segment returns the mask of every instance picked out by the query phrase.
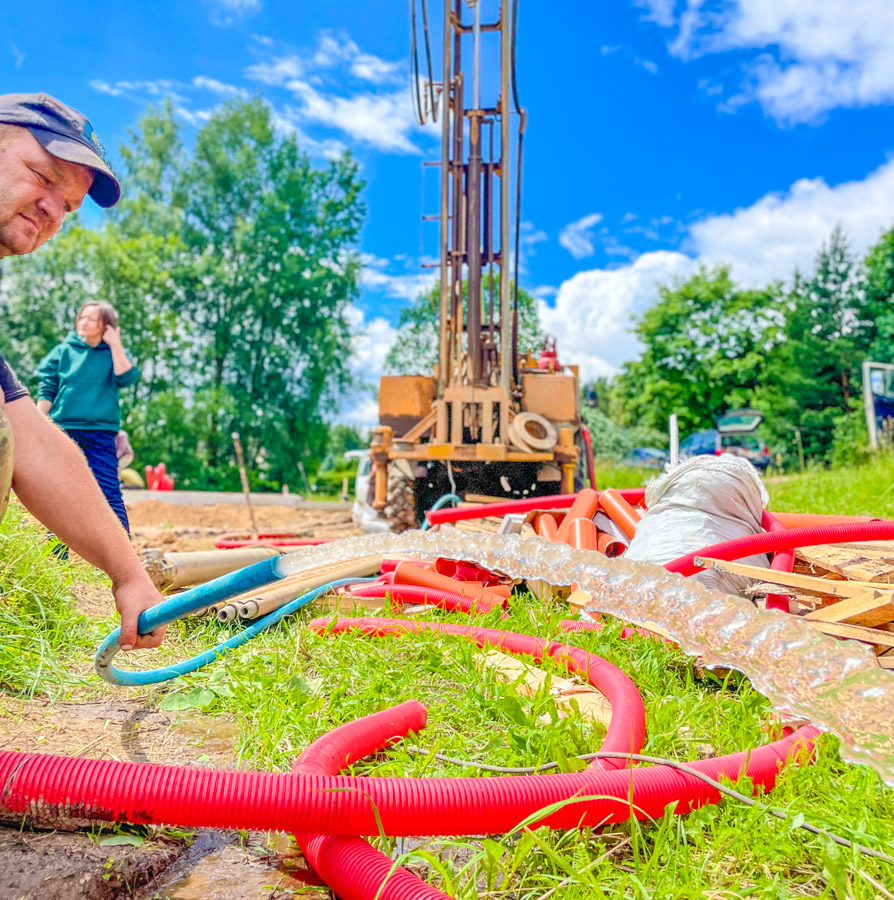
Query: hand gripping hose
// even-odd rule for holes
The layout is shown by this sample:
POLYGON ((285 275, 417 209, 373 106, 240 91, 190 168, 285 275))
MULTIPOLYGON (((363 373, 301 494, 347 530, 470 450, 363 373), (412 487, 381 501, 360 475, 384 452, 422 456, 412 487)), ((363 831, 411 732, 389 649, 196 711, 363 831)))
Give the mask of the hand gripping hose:
MULTIPOLYGON (((336 581, 307 593, 253 623, 238 634, 214 647, 180 663, 146 671, 127 671, 113 667, 112 662, 119 650, 120 628, 116 628, 98 647, 94 665, 97 674, 107 682, 121 686, 149 685, 172 679, 196 670, 216 660, 254 637, 262 631, 303 607, 333 587, 371 581, 375 579, 354 577, 336 581)), ((138 621, 139 633, 144 634, 205 607, 285 577, 280 565, 283 557, 274 557, 220 577, 177 595, 143 612, 138 621)))
MULTIPOLYGON (((357 835, 453 835, 509 832, 522 821, 550 807, 538 822, 552 828, 590 827, 635 818, 660 818, 669 803, 679 814, 719 800, 719 792, 698 779, 668 767, 598 770, 590 766, 585 772, 516 777, 411 779, 310 775, 299 776, 128 763, 4 751, 0 753, 0 812, 51 820, 125 822, 178 826, 287 831, 303 834, 357 835)), ((555 642, 495 630, 381 619, 362 619, 336 622, 329 630, 342 631, 357 628, 369 634, 414 633, 424 630, 460 634, 517 652, 560 657, 606 694, 614 709, 604 748, 613 743, 628 753, 641 745, 643 727, 625 707, 621 683, 607 673, 619 670, 590 653, 555 642)), ((716 779, 749 776, 756 788, 771 789, 781 767, 794 755, 809 751, 818 730, 808 725, 789 736, 757 749, 689 764, 716 779)), ((327 620, 316 621, 318 631, 330 628, 327 620)))
MULTIPOLYGON (((338 897, 349 900, 450 900, 449 896, 427 884, 402 866, 397 866, 385 855, 360 837, 316 834, 296 834, 295 838, 306 860, 338 897)), ((320 737, 304 750, 291 770, 294 775, 337 775, 345 767, 392 744, 411 731, 419 733, 425 726, 427 717, 426 709, 418 701, 412 700, 399 705, 345 724, 320 737)))

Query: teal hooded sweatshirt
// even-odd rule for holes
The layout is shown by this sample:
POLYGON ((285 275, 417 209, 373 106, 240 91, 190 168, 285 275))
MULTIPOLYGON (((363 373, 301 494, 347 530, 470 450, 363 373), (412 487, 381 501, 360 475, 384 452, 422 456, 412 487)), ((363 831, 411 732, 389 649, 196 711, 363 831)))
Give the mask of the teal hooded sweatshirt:
POLYGON ((117 432, 120 428, 119 389, 136 383, 140 376, 136 366, 121 375, 114 375, 111 348, 103 341, 92 347, 72 331, 62 343, 53 348, 41 362, 38 368, 40 383, 37 398, 52 401, 50 418, 65 430, 92 430, 117 432))

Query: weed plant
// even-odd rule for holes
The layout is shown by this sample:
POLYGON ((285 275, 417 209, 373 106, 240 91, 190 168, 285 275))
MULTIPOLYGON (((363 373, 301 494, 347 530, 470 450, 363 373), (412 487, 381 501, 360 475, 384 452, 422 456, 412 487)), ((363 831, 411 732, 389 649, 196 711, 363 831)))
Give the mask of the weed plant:
MULTIPOLYGON (((413 840, 376 839, 380 848, 458 900, 535 900, 591 898, 894 898, 894 866, 798 829, 801 819, 894 856, 894 794, 871 770, 842 763, 833 737, 820 739, 813 765, 788 767, 764 801, 790 814, 784 822, 729 798, 683 816, 666 815, 659 820, 561 832, 521 827, 509 835, 413 840)), ((316 614, 308 611, 269 630, 243 648, 196 674, 139 692, 139 696, 170 711, 232 718, 240 736, 236 762, 243 767, 286 772, 306 744, 340 724, 415 697, 429 709, 425 731, 352 768, 365 775, 495 777, 470 767, 439 762, 433 752, 498 766, 530 766, 557 759, 560 772, 584 767, 574 756, 599 749, 604 728, 560 715, 547 689, 530 698, 478 666, 482 652, 466 640, 429 634, 373 639, 358 634, 316 635, 304 626, 316 614), (410 752, 410 743, 428 752, 410 752)), ((646 753, 682 761, 743 750, 765 743, 777 735, 775 718, 766 701, 743 676, 698 674, 689 657, 669 645, 642 637, 622 641, 618 622, 597 633, 563 635, 557 625, 568 613, 561 603, 549 608, 527 594, 513 600, 506 621, 495 611, 477 623, 550 638, 559 637, 608 659, 630 675, 643 695, 647 712, 646 753)), ((77 616, 71 592, 72 566, 55 558, 42 532, 29 526, 14 508, 0 530, 0 684, 6 692, 80 698, 135 696, 97 681, 90 673, 94 646, 116 623, 113 616, 97 621, 77 616)), ((239 627, 192 618, 172 625, 160 651, 118 658, 126 667, 154 667, 190 656, 217 643, 239 627)), ((778 485, 814 499, 774 505, 806 511, 894 514, 876 505, 894 476, 894 465, 857 476, 868 506, 835 507, 831 482, 778 485), (877 485, 872 504, 868 484, 877 485)), ((434 613, 430 617, 465 623, 467 617, 434 613)), ((542 666, 555 675, 566 673, 553 659, 542 666)))
POLYGON ((91 644, 85 619, 78 614, 72 591, 72 564, 53 553, 59 543, 29 521, 22 507, 13 501, 0 528, 0 690, 29 697, 38 694, 57 696, 77 679, 66 665, 73 654, 86 652, 91 644))

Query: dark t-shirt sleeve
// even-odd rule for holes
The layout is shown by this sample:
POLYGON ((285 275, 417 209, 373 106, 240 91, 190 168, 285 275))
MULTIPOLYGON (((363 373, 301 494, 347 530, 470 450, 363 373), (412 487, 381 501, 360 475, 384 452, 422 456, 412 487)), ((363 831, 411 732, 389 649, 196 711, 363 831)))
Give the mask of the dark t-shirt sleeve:
POLYGON ((13 371, 0 353, 0 387, 7 403, 28 395, 26 388, 20 383, 13 371))

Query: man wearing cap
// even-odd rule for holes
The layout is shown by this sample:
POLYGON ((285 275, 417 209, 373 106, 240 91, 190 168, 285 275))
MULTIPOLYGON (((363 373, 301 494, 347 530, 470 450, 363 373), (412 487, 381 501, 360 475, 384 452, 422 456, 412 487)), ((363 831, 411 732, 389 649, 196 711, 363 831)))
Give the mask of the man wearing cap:
MULTIPOLYGON (((0 354, 0 519, 5 511, 11 485, 28 510, 80 556, 108 573, 121 619, 121 648, 126 649, 155 647, 162 641, 163 629, 139 636, 136 627, 139 614, 162 599, 143 569, 123 528, 109 507, 77 446, 39 411, 0 354)), ((57 234, 66 214, 77 209, 87 194, 101 207, 110 207, 119 200, 120 186, 105 161, 93 128, 82 114, 45 94, 13 94, 0 96, 0 257, 28 254, 57 234)))

